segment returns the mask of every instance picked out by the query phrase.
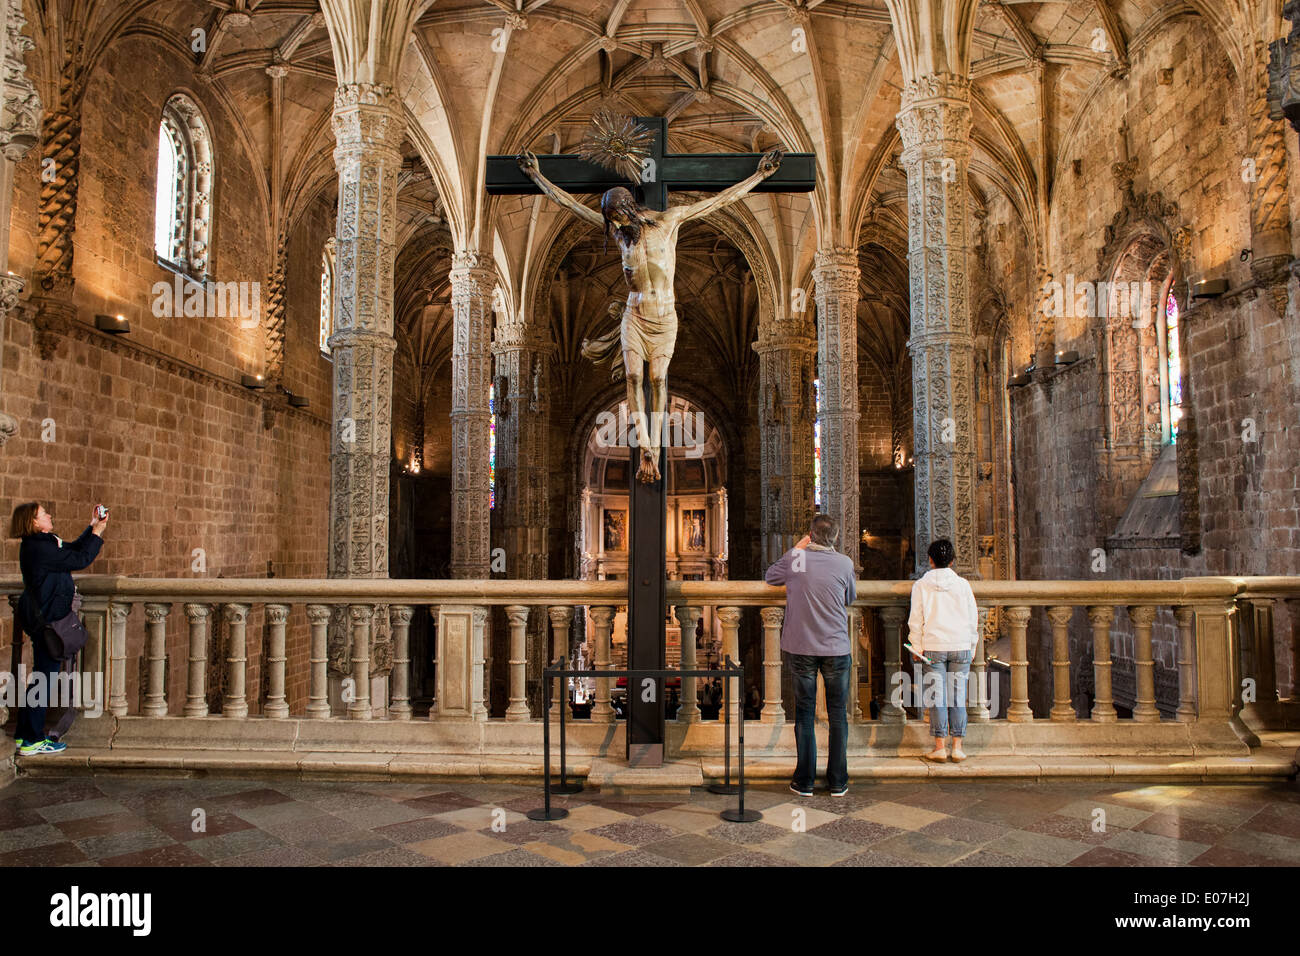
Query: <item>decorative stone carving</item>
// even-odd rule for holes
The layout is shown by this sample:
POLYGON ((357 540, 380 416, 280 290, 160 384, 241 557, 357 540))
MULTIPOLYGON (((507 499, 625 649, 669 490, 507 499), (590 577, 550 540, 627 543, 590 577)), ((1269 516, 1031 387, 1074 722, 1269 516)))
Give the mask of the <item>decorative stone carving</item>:
POLYGON ((5 26, 3 72, 3 110, 0 114, 0 150, 7 159, 15 163, 20 162, 38 141, 42 104, 38 93, 26 74, 25 53, 34 47, 34 42, 21 32, 25 24, 22 0, 3 0, 5 7, 5 26))
POLYGON ((764 546, 764 564, 772 563, 804 534, 814 503, 813 431, 808 424, 815 414, 815 399, 811 387, 811 370, 816 359, 817 343, 805 314, 795 314, 760 324, 758 341, 752 346, 759 356, 760 393, 764 400, 760 418, 761 452, 761 524, 764 546))
POLYGON ((266 378, 270 383, 278 384, 283 382, 285 355, 286 296, 287 232, 281 231, 277 239, 272 266, 267 279, 267 291, 264 307, 264 330, 266 349, 266 378))
POLYGON ((859 299, 859 269, 856 250, 836 248, 820 250, 816 253, 814 273, 818 319, 818 363, 822 399, 821 418, 822 485, 821 510, 834 518, 841 528, 841 549, 859 566, 859 508, 858 439, 859 401, 857 382, 857 307, 859 299))
POLYGON ((487 578, 490 570, 489 505, 489 452, 490 426, 489 391, 492 369, 491 333, 493 326, 493 298, 496 285, 496 271, 488 265, 480 265, 478 252, 464 250, 454 254, 451 272, 453 319, 452 386, 452 542, 451 571, 454 578, 487 578))
POLYGON ((937 74, 917 77, 905 85, 897 126, 903 143, 901 160, 908 177, 909 244, 914 457, 915 461, 915 521, 917 572, 922 572, 929 541, 945 537, 953 541, 958 556, 954 567, 964 575, 976 572, 978 556, 974 512, 974 343, 968 292, 967 168, 969 163, 971 118, 969 81, 959 75, 937 74))
MULTIPOLYGON (((1252 243, 1251 272, 1255 279, 1266 286, 1280 286, 1280 291, 1271 295, 1276 313, 1284 316, 1287 301, 1286 288, 1286 267, 1291 258, 1291 232, 1286 143, 1283 136, 1284 126, 1269 107, 1270 85, 1268 50, 1263 42, 1257 42, 1254 48, 1251 81, 1247 86, 1249 147, 1248 155, 1254 164, 1254 176, 1250 186, 1252 243)), ((1295 5, 1288 5, 1292 13, 1296 13, 1295 5)))

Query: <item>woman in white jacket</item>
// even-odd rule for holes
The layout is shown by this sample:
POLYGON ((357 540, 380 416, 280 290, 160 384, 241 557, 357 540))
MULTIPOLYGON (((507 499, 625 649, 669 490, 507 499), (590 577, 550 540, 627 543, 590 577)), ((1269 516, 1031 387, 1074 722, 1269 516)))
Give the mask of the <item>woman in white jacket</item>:
POLYGON ((923 683, 923 699, 932 698, 935 704, 929 708, 931 733, 935 738, 935 750, 925 755, 927 760, 944 761, 948 759, 944 741, 951 731, 953 761, 963 761, 966 757, 961 745, 967 726, 966 693, 972 655, 979 635, 977 606, 969 583, 949 568, 956 555, 952 542, 940 538, 930 545, 928 552, 931 569, 913 585, 909 621, 910 644, 917 659, 928 658, 923 683))

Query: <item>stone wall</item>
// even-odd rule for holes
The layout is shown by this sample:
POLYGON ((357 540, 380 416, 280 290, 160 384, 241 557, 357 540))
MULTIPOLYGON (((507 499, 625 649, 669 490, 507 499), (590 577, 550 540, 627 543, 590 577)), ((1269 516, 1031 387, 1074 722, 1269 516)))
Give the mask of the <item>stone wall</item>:
MULTIPOLYGON (((1295 574, 1299 543, 1297 410, 1300 339, 1294 297, 1285 317, 1278 317, 1270 297, 1251 288, 1250 269, 1237 253, 1252 246, 1248 185, 1238 173, 1246 148, 1245 110, 1239 84, 1222 49, 1202 20, 1186 16, 1134 50, 1129 77, 1105 81, 1076 123, 1077 135, 1066 141, 1053 188, 1049 269, 1061 283, 1072 273, 1076 282, 1105 280, 1128 239, 1149 232, 1173 247, 1178 277, 1223 277, 1234 291, 1217 301, 1187 302, 1185 285, 1174 286, 1182 308, 1185 423, 1179 461, 1191 455, 1197 486, 1180 490, 1199 505, 1198 527, 1184 506, 1182 532, 1199 531, 1200 550, 1175 540, 1166 547, 1128 548, 1107 552, 1105 572, 1094 571, 1096 557, 1149 470, 1150 460, 1116 453, 1104 404, 1108 356, 1102 344, 1106 318, 1069 313, 1057 321, 1057 349, 1079 351, 1075 365, 1036 373, 1033 384, 1011 390, 1019 576, 1023 578, 1171 578, 1201 574, 1295 574), (1128 197, 1111 165, 1131 159, 1134 178, 1128 197), (1245 442, 1246 418, 1255 422, 1255 441, 1245 442), (1126 147, 1117 132, 1122 121, 1129 127, 1126 147)), ((1162 710, 1175 704, 1173 619, 1163 610, 1154 624, 1158 697, 1162 710)), ((1115 621, 1115 702, 1132 701, 1132 632, 1127 620, 1115 621)), ((1279 608, 1277 664, 1281 691, 1296 687, 1295 662, 1286 608, 1279 608)), ((1072 627, 1072 659, 1080 663, 1076 691, 1090 690, 1091 635, 1081 615, 1072 627)), ((1031 660, 1050 660, 1050 631, 1037 614, 1031 624, 1031 660)), ((1015 297, 1015 312, 1032 313, 1034 300, 1015 297)), ((1030 359, 1017 336, 1016 367, 1030 359)), ((1288 133, 1293 172, 1296 135, 1288 133)))
MULTIPOLYGON (((42 499, 64 537, 79 534, 97 500, 111 507, 112 519, 95 572, 157 577, 321 576, 325 571, 329 478, 328 459, 332 368, 318 349, 320 251, 334 224, 329 197, 310 203, 289 234, 285 385, 310 400, 307 409, 290 409, 281 393, 243 389, 239 377, 264 370, 265 327, 241 328, 239 317, 157 317, 153 284, 173 281, 173 273, 156 264, 153 250, 154 198, 159 120, 164 101, 182 90, 202 107, 215 147, 211 273, 218 282, 257 282, 264 314, 273 253, 260 156, 251 155, 221 102, 191 75, 191 64, 144 38, 126 38, 111 46, 90 80, 84 105, 74 270, 74 324, 61 332, 37 334, 30 309, 16 311, 6 325, 4 407, 21 425, 1 454, 0 507, 6 517, 21 500, 42 499), (96 313, 123 314, 130 320, 131 334, 117 338, 93 330, 96 313)), ((38 291, 31 278, 36 253, 39 150, 32 151, 16 172, 17 194, 11 221, 10 269, 28 278, 27 293, 38 291)), ((291 618, 288 698, 295 711, 304 704, 307 685, 306 620, 299 608, 291 618)), ((175 709, 183 699, 188 636, 183 608, 176 606, 169 620, 169 698, 175 709)), ((249 698, 261 682, 261 613, 249 620, 249 698)), ((134 608, 129 624, 128 659, 138 658, 143 646, 143 608, 134 608)), ((12 543, 0 551, 0 574, 17 575, 17 545, 12 543)), ((129 666, 127 699, 138 705, 139 673, 129 666)))

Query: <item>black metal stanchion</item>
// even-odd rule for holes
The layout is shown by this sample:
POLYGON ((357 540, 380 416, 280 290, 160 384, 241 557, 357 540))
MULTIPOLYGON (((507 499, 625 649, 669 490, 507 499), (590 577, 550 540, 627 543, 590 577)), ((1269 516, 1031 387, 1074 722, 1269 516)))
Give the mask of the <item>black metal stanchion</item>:
POLYGON ((731 783, 730 774, 730 744, 731 740, 730 727, 731 710, 730 705, 730 693, 731 689, 729 675, 725 674, 725 669, 730 661, 729 657, 724 659, 724 744, 724 782, 720 784, 711 784, 708 788, 710 792, 723 795, 733 795, 738 793, 737 788, 731 783))
POLYGON ((560 743, 560 782, 552 787, 553 792, 567 795, 579 793, 584 789, 583 784, 575 780, 571 782, 567 780, 566 714, 568 707, 568 686, 569 674, 566 658, 560 658, 560 670, 563 675, 559 719, 560 743))
MULTIPOLYGON (((745 808, 744 801, 745 780, 744 773, 744 734, 745 716, 741 707, 738 726, 738 762, 738 805, 736 809, 723 810, 719 815, 723 820, 740 823, 758 822, 762 815, 756 810, 745 808)), ((743 700, 744 682, 744 669, 742 665, 737 670, 738 689, 738 699, 743 700)), ((732 663, 728 658, 728 668, 732 663)))
POLYGON ((562 808, 553 808, 551 804, 551 792, 549 711, 553 698, 551 682, 553 675, 553 670, 549 668, 544 670, 544 687, 547 701, 543 716, 544 754, 544 808, 526 811, 527 818, 536 821, 547 821, 567 818, 569 810, 562 808))

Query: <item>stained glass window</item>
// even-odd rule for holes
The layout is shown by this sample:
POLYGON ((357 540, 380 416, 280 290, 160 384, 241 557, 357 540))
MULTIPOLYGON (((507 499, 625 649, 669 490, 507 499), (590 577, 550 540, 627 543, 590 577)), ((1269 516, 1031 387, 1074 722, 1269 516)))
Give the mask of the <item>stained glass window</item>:
POLYGON ((320 285, 320 301, 319 346, 322 353, 329 356, 331 352, 328 342, 333 330, 333 267, 331 249, 327 244, 322 256, 322 271, 320 285))
POLYGON ((814 380, 816 407, 816 415, 814 429, 814 479, 815 483, 814 492, 815 505, 821 506, 821 433, 820 429, 822 408, 819 378, 814 380))
POLYGON ((490 508, 495 508, 495 471, 497 450, 496 445, 496 426, 495 403, 494 384, 490 384, 489 388, 490 432, 489 477, 489 502, 490 508))
POLYGON ((1181 381, 1180 338, 1179 310, 1175 297, 1171 294, 1167 296, 1166 309, 1166 342, 1168 395, 1170 430, 1170 441, 1176 441, 1179 423, 1182 416, 1182 403, 1183 399, 1181 381))

